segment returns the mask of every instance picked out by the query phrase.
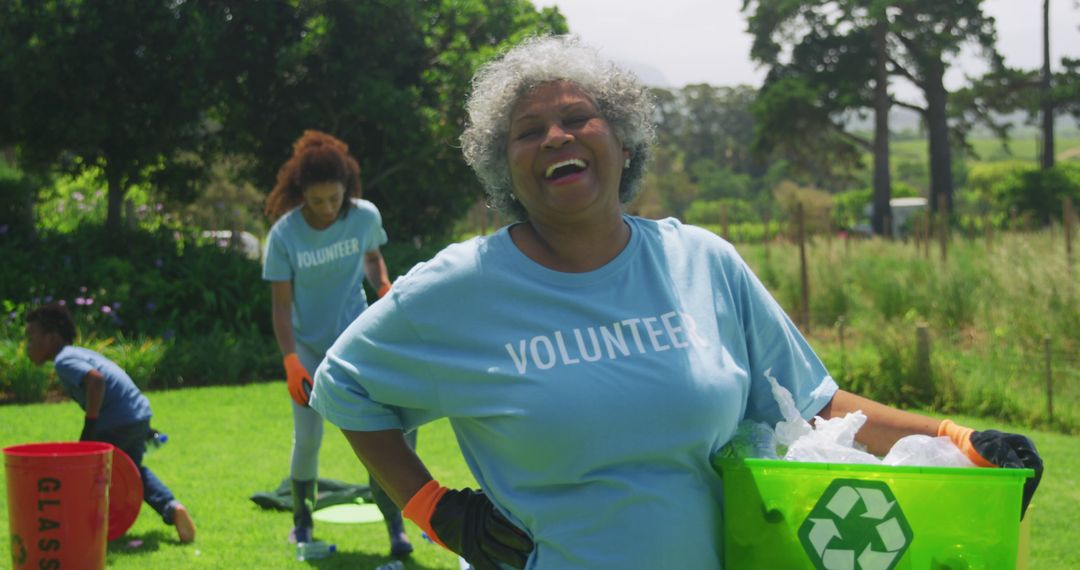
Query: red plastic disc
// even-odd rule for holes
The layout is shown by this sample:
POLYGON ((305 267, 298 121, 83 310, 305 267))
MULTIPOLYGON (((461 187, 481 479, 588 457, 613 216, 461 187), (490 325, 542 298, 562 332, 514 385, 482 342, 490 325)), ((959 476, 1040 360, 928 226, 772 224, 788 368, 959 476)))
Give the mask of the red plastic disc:
POLYGON ((114 448, 112 463, 112 473, 109 489, 109 506, 107 539, 111 541, 121 537, 134 523, 138 517, 143 499, 143 486, 141 476, 137 467, 131 458, 118 448, 114 448))

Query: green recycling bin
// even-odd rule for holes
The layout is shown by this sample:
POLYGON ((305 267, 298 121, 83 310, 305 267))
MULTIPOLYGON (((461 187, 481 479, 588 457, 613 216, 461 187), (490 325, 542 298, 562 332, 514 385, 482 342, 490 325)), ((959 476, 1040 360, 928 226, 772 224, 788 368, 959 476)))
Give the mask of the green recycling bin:
POLYGON ((725 568, 729 570, 783 569, 788 570, 940 570, 1012 569, 1017 565, 1023 483, 1033 470, 892 466, 795 462, 781 460, 718 458, 713 462, 724 480, 725 568))

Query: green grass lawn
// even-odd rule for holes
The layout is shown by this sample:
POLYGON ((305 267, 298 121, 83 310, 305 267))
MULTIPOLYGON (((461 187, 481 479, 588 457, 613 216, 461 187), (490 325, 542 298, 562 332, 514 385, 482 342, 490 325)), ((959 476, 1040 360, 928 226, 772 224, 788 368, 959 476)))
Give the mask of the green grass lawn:
MULTIPOLYGON (((370 570, 390 560, 383 524, 345 525, 317 523, 316 536, 339 546, 337 556, 308 563, 295 561, 285 539, 292 523, 290 513, 262 510, 247 498, 253 493, 274 490, 287 474, 291 436, 291 419, 285 387, 281 382, 237 387, 219 387, 148 393, 155 412, 154 425, 169 435, 170 441, 145 461, 190 509, 200 530, 195 544, 179 545, 173 532, 144 504, 139 519, 126 535, 109 544, 107 564, 111 568, 155 569, 226 568, 302 568, 308 565, 328 569, 370 570), (143 541, 140 547, 129 546, 134 539, 143 541)), ((1038 445, 1048 467, 1034 504, 1030 567, 1036 569, 1070 569, 1080 567, 1080 549, 1075 548, 1075 523, 1080 506, 1080 438, 1001 425, 980 419, 955 418, 976 428, 993 427, 1030 434, 1038 445)), ((0 407, 0 446, 75 439, 81 427, 81 410, 71 402, 0 407)), ((473 485, 447 422, 441 421, 420 429, 419 452, 435 476, 448 486, 473 485)), ((321 459, 321 477, 365 484, 368 477, 339 432, 328 424, 321 459)), ((423 542, 416 527, 407 523, 417 551, 406 564, 407 569, 457 569, 456 556, 423 542)), ((6 480, 0 483, 0 536, 8 536, 6 480)), ((5 539, 0 547, 0 566, 10 560, 9 543, 5 539)))

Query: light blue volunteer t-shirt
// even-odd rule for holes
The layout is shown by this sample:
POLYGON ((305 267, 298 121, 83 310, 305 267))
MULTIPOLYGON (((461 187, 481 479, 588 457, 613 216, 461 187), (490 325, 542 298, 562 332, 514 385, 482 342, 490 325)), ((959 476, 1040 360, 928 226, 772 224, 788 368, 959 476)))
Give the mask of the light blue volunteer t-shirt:
POLYGON ((632 236, 625 250, 599 270, 575 274, 552 271, 531 261, 513 245, 507 227, 490 236, 451 246, 396 281, 391 294, 352 323, 333 346, 317 372, 311 405, 333 424, 348 430, 410 429, 439 417, 448 417, 473 475, 499 509, 532 536, 536 545, 528 569, 713 569, 722 567, 721 483, 709 460, 730 438, 742 419, 775 423, 782 418, 763 373, 768 369, 791 392, 804 417, 810 418, 828 403, 838 387, 792 323, 732 247, 713 233, 672 220, 652 221, 627 216, 632 236))
POLYGON ((292 321, 295 340, 316 355, 323 355, 341 331, 368 306, 363 289, 364 269, 364 254, 381 246, 388 241, 378 209, 370 201, 354 199, 348 213, 323 230, 313 229, 305 220, 299 208, 290 211, 274 224, 268 236, 262 276, 265 281, 291 281, 293 285, 292 321))
POLYGON ((140 391, 126 372, 106 357, 92 350, 69 345, 62 348, 54 359, 54 367, 67 394, 85 410, 86 406, 86 389, 83 380, 88 372, 95 369, 104 379, 105 393, 95 429, 100 433, 137 422, 150 420, 152 415, 150 405, 147 399, 140 391))

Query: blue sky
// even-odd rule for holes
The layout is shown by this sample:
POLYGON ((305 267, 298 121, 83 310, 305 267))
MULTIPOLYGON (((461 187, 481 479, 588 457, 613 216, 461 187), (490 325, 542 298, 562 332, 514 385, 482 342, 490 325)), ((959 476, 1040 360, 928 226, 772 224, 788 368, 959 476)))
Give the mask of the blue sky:
MULTIPOLYGON (((745 33, 746 23, 740 9, 743 0, 533 0, 538 7, 558 5, 568 21, 571 30, 615 60, 632 69, 648 84, 675 87, 693 83, 708 83, 713 85, 760 84, 765 73, 749 60, 750 37, 745 33)), ((1031 68, 1041 66, 1041 0, 985 0, 985 10, 997 19, 999 47, 1009 65, 1031 68)), ((1063 55, 1080 58, 1080 7, 1075 0, 1051 0, 1052 31, 1051 50, 1056 62, 1063 55)), ((947 85, 957 87, 964 83, 964 74, 979 75, 985 68, 974 55, 965 54, 947 77, 947 85)), ((898 84, 894 90, 901 95, 913 93, 908 87, 898 84)))

